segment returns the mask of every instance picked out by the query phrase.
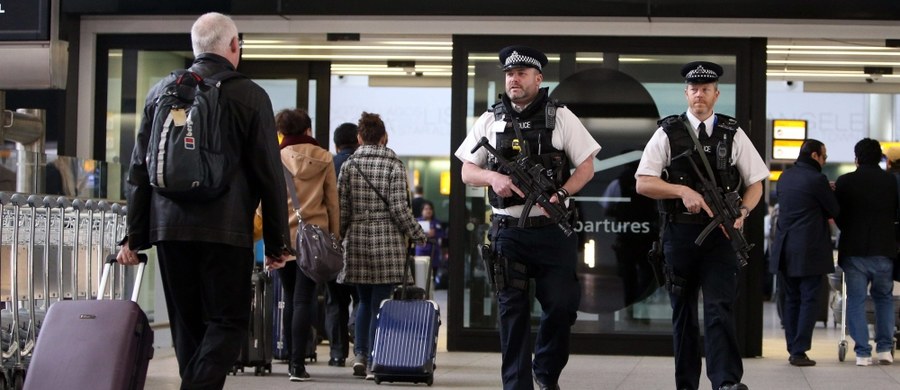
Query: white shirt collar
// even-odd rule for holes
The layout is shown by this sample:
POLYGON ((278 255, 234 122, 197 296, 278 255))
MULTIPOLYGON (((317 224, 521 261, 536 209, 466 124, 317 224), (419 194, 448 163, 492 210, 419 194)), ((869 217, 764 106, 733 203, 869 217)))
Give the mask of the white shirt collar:
MULTIPOLYGON (((696 134, 699 136, 698 128, 701 120, 697 118, 688 110, 686 112, 686 116, 696 134)), ((713 128, 715 124, 715 113, 712 113, 706 120, 702 121, 706 126, 707 135, 711 135, 713 128)))

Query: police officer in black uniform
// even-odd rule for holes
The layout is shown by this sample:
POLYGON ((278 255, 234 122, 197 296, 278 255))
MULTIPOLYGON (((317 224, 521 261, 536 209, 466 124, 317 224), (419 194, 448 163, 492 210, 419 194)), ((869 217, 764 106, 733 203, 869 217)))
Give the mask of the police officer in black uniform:
POLYGON ((723 229, 715 229, 699 246, 694 243, 713 215, 701 194, 699 177, 687 159, 692 158, 707 179, 710 171, 717 185, 726 192, 743 191, 734 228, 741 229, 745 219, 757 204, 762 193, 762 180, 768 176, 768 169, 745 133, 733 118, 714 112, 714 106, 719 95, 718 80, 723 73, 722 67, 711 62, 699 61, 686 64, 680 71, 686 82, 685 95, 689 108, 685 113, 667 117, 659 121, 659 127, 646 146, 636 174, 638 193, 660 201, 660 211, 664 221, 663 248, 666 278, 673 311, 676 389, 698 389, 701 370, 700 334, 698 320, 698 295, 702 290, 704 317, 704 348, 707 365, 707 375, 714 390, 740 390, 749 388, 741 382, 743 368, 735 330, 733 307, 737 292, 738 259, 723 229), (674 158, 691 149, 702 149, 706 158, 705 163, 698 152, 688 157, 674 158))
POLYGON ((505 77, 505 94, 500 96, 501 100, 479 118, 455 154, 463 162, 462 180, 469 185, 489 187, 488 194, 493 213, 491 235, 493 257, 506 265, 505 274, 495 276, 498 297, 502 356, 502 378, 505 389, 533 389, 532 379, 543 389, 557 389, 561 372, 568 360, 570 329, 575 321, 580 298, 579 284, 576 277, 577 241, 575 234, 568 236, 536 206, 526 213, 523 206, 525 194, 513 182, 508 174, 483 147, 472 151, 483 136, 505 157, 511 160, 526 152, 530 162, 539 163, 550 171, 557 190, 550 198, 550 203, 569 203, 569 196, 579 191, 593 176, 593 159, 601 148, 572 112, 548 97, 548 88, 540 88, 548 58, 540 51, 524 46, 510 46, 500 51, 499 58, 505 77), (532 358, 531 331, 531 299, 528 286, 533 279, 536 297, 543 311, 532 358), (569 174, 572 165, 576 170, 569 174))

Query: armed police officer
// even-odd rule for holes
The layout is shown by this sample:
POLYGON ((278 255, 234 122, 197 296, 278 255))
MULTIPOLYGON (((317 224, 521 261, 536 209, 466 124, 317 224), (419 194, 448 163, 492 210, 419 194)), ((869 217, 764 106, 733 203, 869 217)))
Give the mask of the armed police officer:
POLYGON ((645 147, 636 175, 638 193, 660 201, 660 213, 665 225, 662 238, 665 263, 666 286, 669 291, 673 313, 676 389, 698 389, 701 365, 700 335, 698 321, 698 294, 702 291, 707 375, 714 389, 727 390, 748 389, 741 381, 743 368, 735 331, 733 308, 737 293, 737 277, 740 267, 738 253, 744 261, 748 247, 733 244, 744 237, 729 237, 725 228, 738 236, 746 218, 758 202, 762 193, 762 180, 769 176, 767 167, 747 136, 733 118, 714 112, 714 106, 719 96, 718 80, 723 74, 723 68, 715 63, 699 61, 686 64, 680 71, 686 82, 685 95, 689 108, 685 113, 667 117, 659 121, 659 127, 645 147), (730 215, 716 215, 707 202, 714 201, 725 205, 730 215), (715 227, 702 241, 697 239, 714 218, 725 221, 715 227), (711 198, 720 195, 726 202, 711 198), (742 196, 737 195, 744 188, 742 196))
POLYGON ((557 389, 561 372, 568 360, 571 328, 575 321, 581 295, 576 275, 577 247, 576 236, 560 228, 568 223, 549 218, 539 206, 528 210, 526 198, 533 199, 521 189, 528 183, 516 182, 501 161, 479 143, 484 136, 504 160, 524 161, 533 167, 538 163, 555 186, 545 197, 554 208, 569 203, 568 197, 578 192, 593 176, 593 159, 601 147, 571 111, 549 98, 547 88, 540 88, 548 58, 538 50, 522 46, 511 46, 500 50, 499 57, 505 76, 505 92, 498 102, 478 119, 455 154, 463 163, 462 180, 468 185, 488 187, 488 194, 493 213, 491 227, 492 257, 504 264, 505 275, 495 275, 495 288, 498 296, 502 358, 502 377, 504 389, 533 389, 532 379, 543 389, 557 389), (535 294, 543 311, 532 357, 529 282, 534 278, 535 294))

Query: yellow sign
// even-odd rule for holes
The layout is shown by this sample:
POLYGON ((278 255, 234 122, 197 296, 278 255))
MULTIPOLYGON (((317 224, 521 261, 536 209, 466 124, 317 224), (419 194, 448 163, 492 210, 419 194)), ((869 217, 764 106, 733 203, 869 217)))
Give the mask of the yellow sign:
POLYGON ((772 170, 771 172, 770 170, 769 180, 772 181, 778 181, 783 171, 777 170, 772 170))
POLYGON ((778 160, 795 160, 799 155, 803 141, 799 140, 798 141, 788 140, 773 140, 773 149, 772 158, 778 160))
POLYGON ((807 133, 807 121, 803 120, 783 120, 777 119, 773 121, 773 139, 777 140, 781 139, 794 140, 805 140, 807 133))
POLYGON ((445 195, 450 195, 450 181, 451 183, 450 171, 442 171, 440 174, 440 194, 445 195))

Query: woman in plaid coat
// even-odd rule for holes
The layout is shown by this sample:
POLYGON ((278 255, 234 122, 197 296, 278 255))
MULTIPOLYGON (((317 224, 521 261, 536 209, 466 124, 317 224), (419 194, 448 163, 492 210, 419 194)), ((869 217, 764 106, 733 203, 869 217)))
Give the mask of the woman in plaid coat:
POLYGON ((344 237, 345 259, 344 268, 337 282, 357 286, 360 302, 357 311, 355 335, 353 375, 374 379, 367 364, 375 329, 375 318, 380 302, 389 297, 394 286, 402 282, 408 251, 408 238, 423 244, 426 240, 426 234, 414 218, 410 206, 406 169, 393 151, 386 147, 388 137, 383 122, 378 115, 364 112, 359 120, 358 139, 361 145, 342 167, 338 180, 340 211, 340 235, 344 237))

